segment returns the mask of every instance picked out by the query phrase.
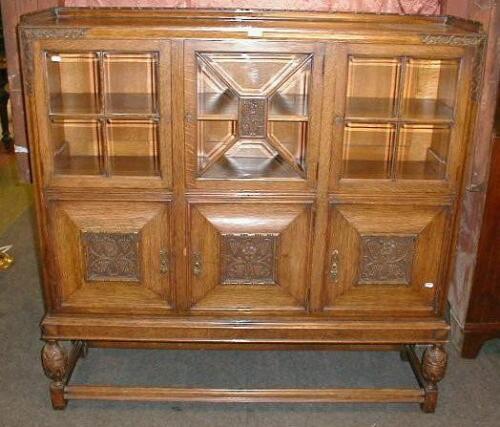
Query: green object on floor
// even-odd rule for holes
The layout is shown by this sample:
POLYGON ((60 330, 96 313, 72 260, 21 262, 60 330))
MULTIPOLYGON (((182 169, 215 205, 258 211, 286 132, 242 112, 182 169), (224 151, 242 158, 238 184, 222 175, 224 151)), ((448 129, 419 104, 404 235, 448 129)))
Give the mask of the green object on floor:
POLYGON ((0 157, 3 157, 0 162, 0 235, 23 213, 33 203, 33 196, 32 185, 19 182, 18 177, 16 164, 14 155, 0 153, 0 157))

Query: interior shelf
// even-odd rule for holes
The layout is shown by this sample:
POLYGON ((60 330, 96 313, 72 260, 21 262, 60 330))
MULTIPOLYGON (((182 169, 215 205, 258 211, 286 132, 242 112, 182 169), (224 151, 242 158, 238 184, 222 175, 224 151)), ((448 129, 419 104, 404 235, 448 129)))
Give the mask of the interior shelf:
POLYGON ((346 119, 358 119, 362 120, 371 119, 387 119, 396 118, 393 114, 395 100, 388 98, 355 98, 351 97, 347 99, 346 112, 346 119))
POLYGON ((278 179, 289 179, 300 178, 296 171, 286 162, 279 158, 264 159, 260 158, 238 157, 228 157, 224 156, 203 174, 201 178, 210 179, 263 179, 267 178, 278 179))
POLYGON ((453 108, 438 100, 430 99, 408 99, 403 102, 403 107, 401 115, 403 120, 434 122, 449 122, 453 120, 453 108))
POLYGON ((307 94, 285 94, 277 93, 271 98, 268 116, 269 120, 280 121, 308 121, 308 104, 309 98, 307 94))
POLYGON ((453 109, 441 101, 432 99, 420 99, 416 98, 404 100, 400 116, 392 115, 393 108, 392 104, 395 100, 376 98, 348 98, 346 108, 346 120, 353 120, 366 121, 370 120, 383 121, 400 121, 423 122, 433 123, 450 122, 453 120, 453 109))
POLYGON ((199 108, 198 119, 203 120, 236 120, 238 117, 238 103, 236 99, 226 92, 222 93, 202 93, 198 95, 199 108))
POLYGON ((83 114, 92 115, 99 114, 101 110, 99 97, 97 93, 59 93, 51 96, 50 101, 50 112, 54 114, 68 115, 73 114, 83 114))

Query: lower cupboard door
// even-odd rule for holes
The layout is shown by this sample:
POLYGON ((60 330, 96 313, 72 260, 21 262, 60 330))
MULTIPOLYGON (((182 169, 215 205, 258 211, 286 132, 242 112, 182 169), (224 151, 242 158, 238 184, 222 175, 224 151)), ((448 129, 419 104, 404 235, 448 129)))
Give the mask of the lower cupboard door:
POLYGON ((447 263, 447 244, 450 233, 449 208, 441 206, 337 204, 330 207, 329 240, 325 269, 324 310, 334 315, 353 317, 381 315, 385 318, 396 316, 430 316, 440 311, 443 300, 444 286, 442 277, 447 263))
POLYGON ((311 204, 289 203, 192 203, 189 208, 190 234, 190 268, 191 312, 231 312, 252 313, 275 312, 293 314, 304 313, 307 309, 309 252, 311 233, 311 204))
POLYGON ((50 210, 50 241, 55 273, 54 281, 57 305, 56 309, 73 312, 93 313, 159 314, 168 312, 173 304, 173 293, 171 283, 170 260, 171 255, 170 226, 170 203, 116 202, 86 202, 64 201, 52 203, 50 210))

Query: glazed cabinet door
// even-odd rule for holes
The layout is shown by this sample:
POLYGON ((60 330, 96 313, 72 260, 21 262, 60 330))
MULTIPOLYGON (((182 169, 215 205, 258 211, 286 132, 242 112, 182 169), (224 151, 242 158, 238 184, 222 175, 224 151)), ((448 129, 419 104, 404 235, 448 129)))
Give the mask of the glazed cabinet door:
POLYGON ((334 162, 331 191, 364 191, 375 192, 394 191, 449 192, 455 190, 460 177, 461 165, 465 150, 468 103, 470 98, 471 62, 462 47, 396 46, 375 46, 348 45, 338 49, 335 64, 330 65, 337 71, 333 136, 334 162))
POLYGON ((244 189, 302 189, 315 187, 321 104, 322 70, 323 53, 321 44, 283 42, 231 41, 192 41, 185 44, 185 99, 188 185, 193 188, 244 189))
POLYGON ((300 314, 306 312, 309 284, 308 280, 312 219, 312 203, 193 203, 189 205, 190 237, 190 303, 192 312, 228 312, 255 313, 259 312, 300 314))
POLYGON ((346 204, 331 204, 328 237, 328 255, 325 268, 325 305, 324 310, 332 315, 363 316, 430 316, 440 310, 444 292, 443 274, 447 261, 447 244, 449 236, 449 207, 393 204, 376 205, 368 204, 346 204))
POLYGON ((35 87, 40 147, 39 154, 46 186, 156 187, 171 188, 171 133, 170 100, 171 83, 170 46, 169 41, 97 40, 42 40, 35 52, 35 87))
POLYGON ((171 216, 169 203, 141 202, 92 202, 63 201, 51 203, 49 231, 52 244, 50 252, 54 295, 52 297, 57 310, 87 313, 124 313, 128 314, 155 313, 167 313, 173 305, 174 294, 171 279, 171 216))

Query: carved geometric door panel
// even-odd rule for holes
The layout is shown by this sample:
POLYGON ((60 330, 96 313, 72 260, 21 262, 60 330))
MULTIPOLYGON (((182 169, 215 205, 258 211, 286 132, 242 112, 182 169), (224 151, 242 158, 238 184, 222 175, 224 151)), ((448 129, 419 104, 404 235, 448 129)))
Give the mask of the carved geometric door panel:
POLYGON ((325 283, 326 288, 324 293, 326 300, 324 309, 334 315, 357 313, 404 316, 405 315, 432 315, 439 305, 438 297, 442 295, 441 288, 443 284, 441 278, 446 247, 446 235, 448 220, 448 207, 436 206, 390 205, 360 205, 342 204, 331 206, 330 213, 329 250, 327 259, 325 283))
POLYGON ((170 310, 173 295, 171 283, 170 262, 170 207, 167 203, 87 202, 56 202, 51 206, 50 225, 53 242, 52 255, 54 259, 59 307, 61 311, 107 313, 164 313, 170 310))
POLYGON ((306 298, 308 286, 308 271, 311 218, 311 206, 297 203, 278 203, 268 204, 246 203, 231 203, 211 204, 198 203, 190 205, 189 211, 190 223, 190 256, 191 310, 199 312, 221 311, 260 312, 288 312, 292 314, 306 310, 306 298))
POLYGON ((320 96, 315 96, 320 84, 317 68, 322 59, 314 46, 283 43, 232 43, 226 51, 224 43, 194 42, 188 44, 186 56, 187 83, 186 90, 186 121, 188 141, 191 147, 188 151, 189 171, 196 182, 216 181, 220 186, 227 179, 242 185, 259 186, 258 181, 273 181, 274 185, 286 181, 302 185, 314 175, 310 169, 316 167, 311 158, 316 151, 316 141, 313 121, 318 114, 320 96))

